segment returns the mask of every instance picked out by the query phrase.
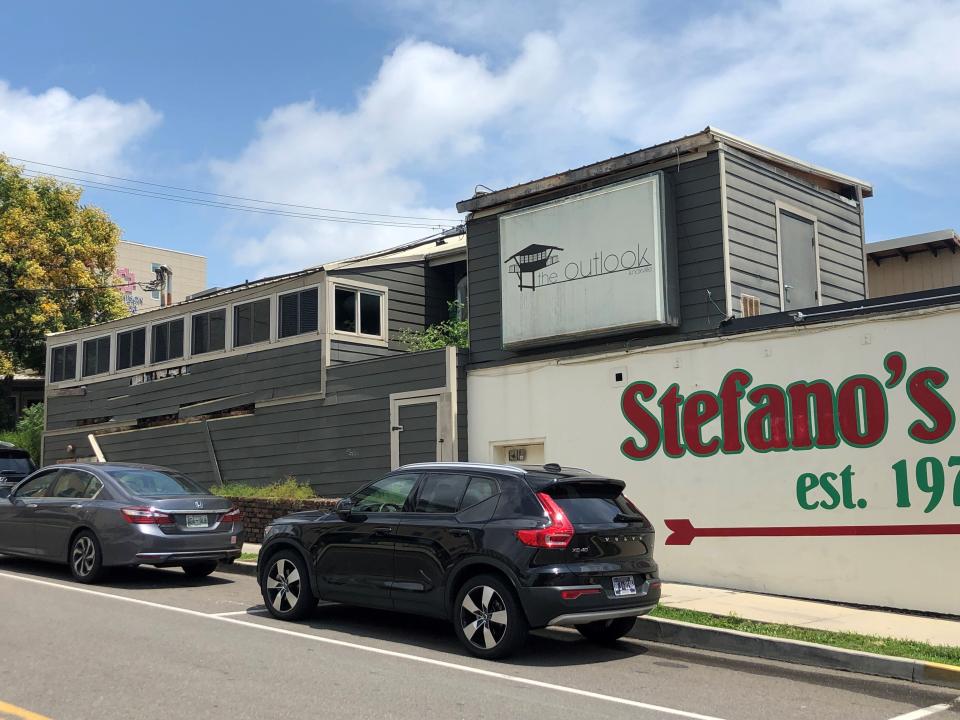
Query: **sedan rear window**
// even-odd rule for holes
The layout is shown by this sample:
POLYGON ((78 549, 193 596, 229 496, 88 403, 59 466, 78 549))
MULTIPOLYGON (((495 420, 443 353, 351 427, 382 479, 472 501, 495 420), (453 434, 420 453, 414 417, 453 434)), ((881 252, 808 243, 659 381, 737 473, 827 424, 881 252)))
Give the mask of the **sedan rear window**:
POLYGON ((640 518, 617 487, 613 485, 583 484, 561 484, 549 491, 550 496, 554 499, 573 524, 602 524, 626 521, 625 518, 640 518))
POLYGON ((204 495, 208 494, 203 488, 193 481, 180 474, 155 470, 130 468, 107 470, 108 475, 118 482, 126 491, 135 496, 156 497, 165 497, 191 495, 204 495))

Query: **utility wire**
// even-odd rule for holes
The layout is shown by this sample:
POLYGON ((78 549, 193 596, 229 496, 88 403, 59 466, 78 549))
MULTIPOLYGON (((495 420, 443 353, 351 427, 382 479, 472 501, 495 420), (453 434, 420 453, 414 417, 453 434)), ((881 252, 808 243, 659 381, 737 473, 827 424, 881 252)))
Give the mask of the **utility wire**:
POLYGON ((91 291, 125 288, 134 285, 145 291, 152 291, 160 289, 159 287, 150 282, 127 282, 119 284, 95 286, 83 286, 56 288, 52 287, 40 288, 20 288, 0 287, 0 293, 30 292, 41 293, 68 292, 91 291))
POLYGON ((407 222, 327 216, 267 208, 261 208, 198 198, 192 198, 136 188, 130 188, 89 180, 28 169, 23 170, 28 177, 54 177, 70 181, 82 187, 154 199, 158 199, 181 203, 241 211, 251 213, 312 220, 388 227, 434 229, 444 227, 435 223, 417 222, 407 222))
MULTIPOLYGON (((83 170, 10 156, 6 156, 10 159, 29 164, 88 175, 172 190, 261 204, 354 215, 407 220, 420 220, 457 224, 461 221, 448 218, 438 218, 354 211, 257 199, 243 196, 237 196, 162 184, 83 170)), ((63 177, 50 173, 42 173, 59 177, 63 177)))

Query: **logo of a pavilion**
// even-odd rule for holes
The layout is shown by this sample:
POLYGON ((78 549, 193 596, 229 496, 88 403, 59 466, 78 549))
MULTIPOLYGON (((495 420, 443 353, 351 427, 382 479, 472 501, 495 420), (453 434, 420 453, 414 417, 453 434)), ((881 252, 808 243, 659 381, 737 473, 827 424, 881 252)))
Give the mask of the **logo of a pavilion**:
POLYGON ((536 273, 545 268, 558 262, 560 258, 554 253, 564 251, 561 247, 536 244, 531 244, 509 257, 504 263, 512 263, 508 268, 508 272, 514 273, 518 276, 519 290, 527 289, 536 290, 536 273), (524 274, 530 275, 529 284, 524 283, 524 274))

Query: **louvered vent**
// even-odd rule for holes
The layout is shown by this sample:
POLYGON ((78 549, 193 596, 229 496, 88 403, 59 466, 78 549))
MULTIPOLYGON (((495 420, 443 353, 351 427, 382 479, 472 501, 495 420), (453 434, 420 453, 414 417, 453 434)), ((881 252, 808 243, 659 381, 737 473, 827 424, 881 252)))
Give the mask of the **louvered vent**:
POLYGON ((741 313, 742 317, 751 317, 760 315, 761 310, 760 305, 760 301, 758 297, 747 294, 741 294, 741 313))

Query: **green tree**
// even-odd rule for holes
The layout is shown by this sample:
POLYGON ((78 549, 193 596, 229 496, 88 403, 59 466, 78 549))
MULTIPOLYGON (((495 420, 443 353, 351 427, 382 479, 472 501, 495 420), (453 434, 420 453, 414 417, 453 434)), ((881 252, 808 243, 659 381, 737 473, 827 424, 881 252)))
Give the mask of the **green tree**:
MULTIPOLYGON (((75 328, 124 316, 128 314, 118 290, 103 287, 115 284, 116 249, 121 233, 116 224, 99 208, 81 205, 81 189, 49 178, 30 178, 0 154, 0 412, 5 412, 14 369, 45 371, 45 334, 75 328)), ((0 417, 0 427, 9 426, 9 419, 0 417)))
POLYGON ((401 329, 397 334, 396 339, 405 344, 410 351, 419 351, 444 348, 451 345, 456 347, 465 348, 469 345, 469 325, 467 320, 459 319, 463 305, 458 301, 450 301, 448 305, 449 311, 449 319, 420 330, 401 329))

